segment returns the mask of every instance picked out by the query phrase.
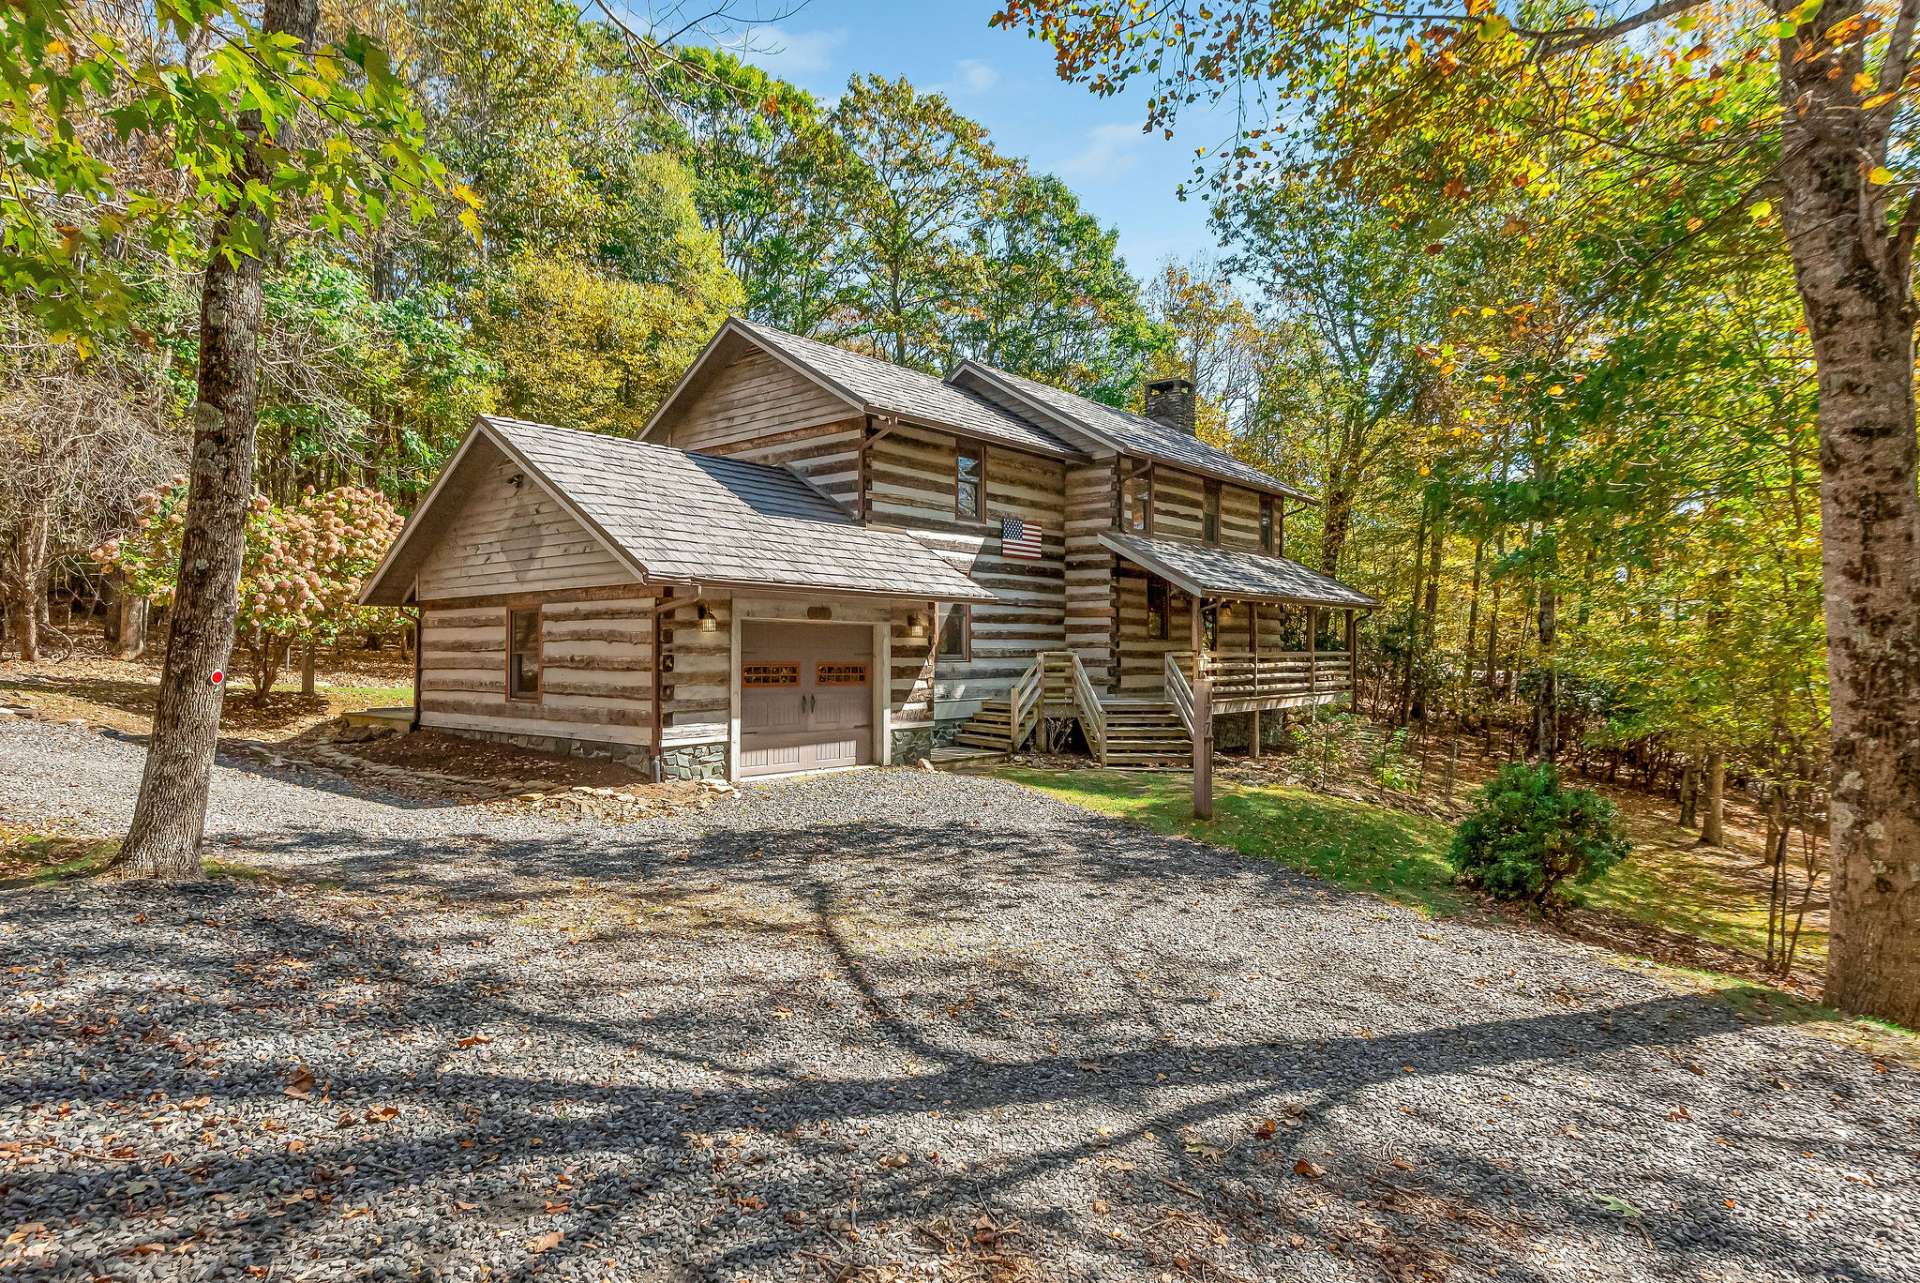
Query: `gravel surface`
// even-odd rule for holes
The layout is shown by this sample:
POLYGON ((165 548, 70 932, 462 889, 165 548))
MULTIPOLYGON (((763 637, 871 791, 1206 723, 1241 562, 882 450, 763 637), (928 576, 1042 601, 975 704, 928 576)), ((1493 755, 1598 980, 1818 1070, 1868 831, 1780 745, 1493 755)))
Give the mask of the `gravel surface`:
MULTIPOLYGON (((218 853, 280 875, 173 890, 94 884, 0 891, 0 1263, 28 1278, 1058 1280, 1920 1278, 1920 1097, 1913 1072, 1790 1027, 1745 1024, 1731 1008, 1545 934, 1420 916, 1225 853, 1095 817, 1000 781, 886 770, 754 788, 695 815, 636 826, 569 825, 353 795, 317 775, 220 769, 211 828, 218 853)), ((139 747, 83 728, 0 721, 0 817, 109 833, 125 819, 139 776, 139 747)))

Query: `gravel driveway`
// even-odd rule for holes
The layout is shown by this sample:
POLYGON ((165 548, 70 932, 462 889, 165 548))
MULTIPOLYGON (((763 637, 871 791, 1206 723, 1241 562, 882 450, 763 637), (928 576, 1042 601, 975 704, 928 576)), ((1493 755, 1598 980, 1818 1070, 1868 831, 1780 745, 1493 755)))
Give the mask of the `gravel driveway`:
MULTIPOLYGON (((1920 1103, 1914 1074, 1795 1028, 1745 1024, 1730 1007, 1546 935, 1419 916, 1231 855, 1078 812, 1005 782, 887 770, 760 787, 681 820, 626 827, 570 826, 335 792, 325 782, 221 768, 212 827, 218 849, 284 877, 177 891, 90 885, 0 891, 0 1250, 0 1271, 34 1278, 1079 1280, 1460 1279, 1920 1279, 1920 1103)), ((125 818, 141 767, 138 747, 74 727, 0 722, 0 816, 109 832, 125 818)))

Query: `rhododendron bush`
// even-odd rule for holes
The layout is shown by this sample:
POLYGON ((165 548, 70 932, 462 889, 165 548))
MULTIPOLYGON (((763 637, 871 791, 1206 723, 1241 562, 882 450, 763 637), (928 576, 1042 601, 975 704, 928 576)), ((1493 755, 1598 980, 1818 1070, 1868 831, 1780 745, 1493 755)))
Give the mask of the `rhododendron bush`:
MULTIPOLYGON (((235 648, 245 656, 256 698, 265 698, 295 643, 330 644, 345 632, 377 626, 375 613, 354 603, 357 590, 399 534, 403 520, 383 495, 373 490, 345 486, 318 494, 309 485, 291 505, 277 506, 256 495, 247 519, 243 567, 238 594, 235 648)), ((187 496, 186 478, 176 477, 168 489, 143 495, 136 529, 127 537, 108 541, 92 553, 100 565, 124 572, 133 591, 170 605, 178 570, 187 496)))

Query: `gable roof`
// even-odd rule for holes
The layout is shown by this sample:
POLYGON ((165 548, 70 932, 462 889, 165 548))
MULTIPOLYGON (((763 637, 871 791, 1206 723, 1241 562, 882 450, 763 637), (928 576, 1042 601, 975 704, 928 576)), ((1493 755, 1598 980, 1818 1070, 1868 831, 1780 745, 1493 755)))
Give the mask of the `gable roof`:
POLYGON ((1114 452, 1163 462, 1230 482, 1308 502, 1314 498, 1190 434, 1141 415, 1106 405, 975 361, 966 361, 951 374, 950 381, 977 379, 1073 432, 1079 433, 1114 452))
POLYGON ((845 400, 851 414, 870 414, 924 424, 1058 458, 1085 459, 1085 452, 1053 431, 968 390, 928 374, 826 343, 735 317, 726 321, 639 435, 643 440, 663 420, 684 390, 692 385, 709 359, 732 339, 754 345, 845 400))
POLYGON ((991 600, 993 595, 909 534, 863 526, 825 495, 785 468, 689 452, 606 435, 493 416, 481 416, 360 595, 365 604, 401 604, 411 585, 406 573, 426 552, 410 546, 424 529, 428 545, 445 523, 429 517, 446 481, 481 439, 503 452, 550 490, 565 509, 606 544, 643 582, 802 589, 946 600, 991 600))
POLYGON ((1373 608, 1377 600, 1288 558, 1177 539, 1153 538, 1110 531, 1099 536, 1100 542, 1123 557, 1161 576, 1190 595, 1337 607, 1373 608))

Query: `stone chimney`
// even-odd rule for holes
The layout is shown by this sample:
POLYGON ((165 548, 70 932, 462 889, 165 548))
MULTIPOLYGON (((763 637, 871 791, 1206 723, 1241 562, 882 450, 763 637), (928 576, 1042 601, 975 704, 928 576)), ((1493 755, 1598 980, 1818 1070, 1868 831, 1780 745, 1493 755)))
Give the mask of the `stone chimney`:
POLYGON ((1184 376, 1150 381, 1146 386, 1145 413, 1148 418, 1191 436, 1196 434, 1194 384, 1184 376))

